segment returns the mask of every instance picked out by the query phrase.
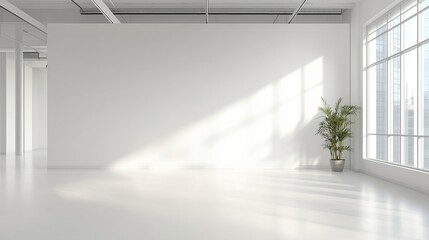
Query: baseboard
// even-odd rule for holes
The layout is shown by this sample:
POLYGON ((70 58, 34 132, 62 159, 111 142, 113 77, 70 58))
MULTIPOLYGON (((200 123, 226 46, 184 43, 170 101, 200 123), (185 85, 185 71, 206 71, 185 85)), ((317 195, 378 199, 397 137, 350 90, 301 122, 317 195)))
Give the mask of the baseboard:
MULTIPOLYGON (((256 167, 248 166, 114 166, 80 165, 48 165, 46 169, 101 169, 110 170, 133 169, 267 169, 274 170, 272 169, 293 170, 326 170, 331 168, 328 166, 315 166, 307 165, 295 167, 272 167, 254 166, 256 167)), ((345 170, 351 170, 350 167, 346 167, 345 170)))

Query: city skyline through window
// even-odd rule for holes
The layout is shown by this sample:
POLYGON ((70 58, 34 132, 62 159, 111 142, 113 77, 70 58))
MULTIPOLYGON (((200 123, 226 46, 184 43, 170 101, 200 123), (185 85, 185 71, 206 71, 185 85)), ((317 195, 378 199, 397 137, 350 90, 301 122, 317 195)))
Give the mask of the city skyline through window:
POLYGON ((413 0, 409 1, 403 1, 397 6, 367 26, 367 35, 365 43, 366 55, 364 70, 366 82, 366 153, 366 158, 420 169, 429 170, 429 0, 413 0))

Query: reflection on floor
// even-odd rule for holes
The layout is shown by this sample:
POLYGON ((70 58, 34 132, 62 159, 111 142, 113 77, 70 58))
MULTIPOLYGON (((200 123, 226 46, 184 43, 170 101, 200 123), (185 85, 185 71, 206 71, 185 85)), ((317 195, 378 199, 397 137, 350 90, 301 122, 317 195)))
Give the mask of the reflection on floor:
POLYGON ((0 161, 0 239, 15 240, 33 239, 42 240, 62 240, 77 239, 82 240, 111 239, 142 240, 180 239, 187 240, 259 239, 266 240, 289 239, 365 239, 429 239, 429 196, 361 174, 351 172, 335 173, 323 170, 218 169, 214 170, 202 169, 96 170, 81 169, 67 170, 56 169, 47 170, 19 159, 2 157, 0 161))

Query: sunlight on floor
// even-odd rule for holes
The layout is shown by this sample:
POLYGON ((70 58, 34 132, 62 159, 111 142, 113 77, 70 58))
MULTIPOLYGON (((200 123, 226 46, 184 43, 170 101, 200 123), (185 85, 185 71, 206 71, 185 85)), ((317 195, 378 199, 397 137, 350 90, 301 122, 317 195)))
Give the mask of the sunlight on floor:
POLYGON ((122 235, 129 239, 261 239, 419 239, 426 239, 429 234, 429 196, 361 174, 350 172, 332 173, 327 170, 214 169, 192 169, 88 170, 34 169, 24 164, 22 168, 2 166, 0 186, 0 239, 120 239, 122 235))

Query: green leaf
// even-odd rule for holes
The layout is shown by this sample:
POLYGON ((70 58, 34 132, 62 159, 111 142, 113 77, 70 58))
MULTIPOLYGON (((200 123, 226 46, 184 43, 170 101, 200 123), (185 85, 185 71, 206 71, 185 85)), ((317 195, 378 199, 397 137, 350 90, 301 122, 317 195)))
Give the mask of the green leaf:
POLYGON ((351 121, 351 117, 359 114, 361 109, 357 106, 347 105, 342 105, 342 98, 339 98, 336 103, 334 109, 332 109, 324 98, 322 98, 322 106, 318 108, 321 115, 319 118, 321 121, 318 126, 316 134, 321 136, 324 141, 321 147, 328 149, 330 152, 332 159, 340 159, 344 151, 352 151, 351 146, 345 146, 344 143, 348 138, 352 138, 351 126, 353 122, 351 121))

